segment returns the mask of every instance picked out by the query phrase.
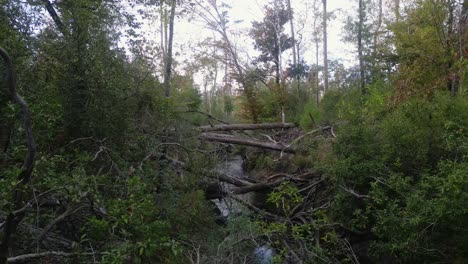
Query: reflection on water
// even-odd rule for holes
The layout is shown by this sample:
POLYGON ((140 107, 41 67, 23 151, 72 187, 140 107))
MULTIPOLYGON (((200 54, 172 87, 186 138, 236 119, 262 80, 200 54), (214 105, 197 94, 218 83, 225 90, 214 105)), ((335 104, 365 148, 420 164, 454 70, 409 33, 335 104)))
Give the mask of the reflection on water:
MULTIPOLYGON (((218 165, 216 168, 216 171, 231 177, 240 178, 247 178, 250 176, 243 170, 243 161, 241 156, 237 155, 231 159, 218 165)), ((242 206, 237 202, 228 198, 217 200, 212 200, 220 210, 223 217, 227 217, 233 215, 237 215, 242 213, 242 206)), ((244 194, 242 195, 235 196, 247 202, 251 202, 252 198, 252 194, 244 194)), ((228 185, 225 183, 219 183, 222 185, 223 189, 227 189, 228 185)))
POLYGON ((274 249, 266 245, 263 245, 263 246, 256 248, 254 253, 256 262, 256 264, 272 264, 273 262, 274 253, 274 249))
MULTIPOLYGON (((228 176, 238 178, 248 178, 249 176, 244 170, 242 157, 238 155, 227 161, 218 165, 216 168, 217 171, 228 176)), ((228 198, 212 200, 220 210, 223 218, 227 219, 236 215, 242 214, 242 206, 237 202, 228 198)), ((267 245, 265 245, 256 248, 254 252, 255 263, 260 264, 272 264, 275 253, 274 249, 267 245)), ((237 195, 237 197, 260 208, 266 198, 266 194, 256 193, 251 193, 249 194, 237 195)), ((225 190, 228 187, 226 183, 220 183, 225 190)))

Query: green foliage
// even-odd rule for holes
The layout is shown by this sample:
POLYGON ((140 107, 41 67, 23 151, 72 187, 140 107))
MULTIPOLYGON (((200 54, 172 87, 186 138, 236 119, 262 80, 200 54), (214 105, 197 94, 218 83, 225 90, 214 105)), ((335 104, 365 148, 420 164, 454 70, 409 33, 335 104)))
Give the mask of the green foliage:
POLYGON ((299 192, 296 186, 288 182, 284 182, 272 192, 268 196, 267 202, 273 204, 277 208, 283 211, 284 214, 289 215, 292 209, 303 201, 303 198, 299 192))
POLYGON ((454 54, 458 48, 455 44, 454 37, 450 31, 441 21, 446 21, 450 15, 449 6, 453 3, 448 2, 416 1, 408 10, 408 14, 406 19, 394 24, 391 28, 395 36, 395 42, 399 58, 399 72, 397 78, 397 90, 396 99, 400 100, 408 98, 414 95, 432 95, 435 90, 440 90, 447 89, 447 82, 457 70, 454 66, 454 54))
POLYGON ((394 258, 407 262, 426 260, 433 261, 451 256, 453 261, 460 260, 467 253, 464 241, 468 231, 462 223, 467 216, 467 211, 461 207, 467 202, 466 190, 468 186, 466 175, 468 149, 466 143, 468 119, 468 103, 465 97, 452 98, 444 94, 439 94, 430 101, 414 99, 389 112, 383 110, 381 100, 371 95, 361 111, 356 112, 356 121, 340 128, 339 135, 334 150, 337 160, 330 169, 337 188, 333 217, 353 230, 364 232, 371 232, 379 238, 372 243, 372 254, 378 260, 390 252, 394 258), (349 191, 362 195, 369 195, 369 198, 356 197, 349 191))
POLYGON ((299 117, 299 124, 301 128, 305 129, 309 129, 313 127, 314 127, 314 121, 318 124, 322 124, 320 123, 321 121, 320 112, 316 104, 317 103, 313 101, 309 101, 305 106, 303 111, 301 115, 299 117))

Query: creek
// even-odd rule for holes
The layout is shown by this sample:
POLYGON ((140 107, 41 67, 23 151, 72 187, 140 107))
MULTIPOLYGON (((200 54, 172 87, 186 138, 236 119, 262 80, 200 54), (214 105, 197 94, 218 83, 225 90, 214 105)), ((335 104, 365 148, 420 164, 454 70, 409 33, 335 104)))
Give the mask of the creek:
MULTIPOLYGON (((217 172, 233 177, 246 180, 247 179, 252 179, 250 175, 244 170, 244 161, 240 155, 237 155, 219 164, 216 168, 217 172)), ((230 218, 242 215, 245 209, 243 207, 240 203, 228 197, 225 198, 212 200, 221 212, 223 218, 225 218, 228 222, 230 218)), ((257 264, 268 264, 273 263, 273 258, 275 255, 275 250, 266 244, 255 248, 253 253, 257 264)), ((266 195, 252 192, 247 194, 237 195, 237 197, 248 203, 258 207, 262 207, 265 201, 266 195)), ((222 189, 227 189, 228 187, 226 183, 220 183, 222 189)))

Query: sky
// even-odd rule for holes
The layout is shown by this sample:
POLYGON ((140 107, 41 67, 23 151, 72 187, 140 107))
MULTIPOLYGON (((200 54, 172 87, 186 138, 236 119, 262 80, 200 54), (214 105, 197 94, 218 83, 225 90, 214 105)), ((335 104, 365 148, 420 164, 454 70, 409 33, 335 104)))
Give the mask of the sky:
MULTIPOLYGON (((356 47, 352 44, 343 41, 343 26, 348 15, 357 8, 355 1, 345 0, 329 0, 327 6, 327 11, 333 15, 328 22, 328 56, 329 60, 335 60, 339 59, 344 65, 348 67, 356 64, 356 47)), ((233 36, 233 40, 239 48, 241 55, 247 62, 255 57, 256 52, 253 47, 253 40, 246 35, 251 26, 253 21, 261 21, 264 16, 263 10, 265 5, 268 4, 269 0, 222 0, 232 7, 229 11, 229 16, 231 21, 238 20, 243 22, 230 26, 237 32, 245 32, 242 34, 233 36)), ((183 16, 176 21, 175 28, 174 43, 175 41, 174 53, 180 57, 175 60, 182 61, 185 59, 193 57, 189 43, 198 43, 208 37, 219 37, 210 30, 205 27, 203 21, 197 19, 188 21, 187 17, 183 16)), ((315 62, 315 45, 312 40, 313 17, 312 8, 312 4, 315 0, 291 0, 293 10, 295 19, 295 30, 302 28, 303 35, 301 57, 305 59, 307 63, 311 64, 315 62)), ((287 62, 292 60, 291 51, 286 51, 283 55, 283 61, 287 62)), ((203 77, 199 74, 195 76, 195 83, 201 84, 203 77)), ((323 51, 320 43, 319 60, 320 64, 323 60, 323 51)), ((290 35, 290 27, 288 23, 285 26, 285 32, 290 35)), ((322 0, 316 0, 318 5, 322 8, 322 0)), ((320 16, 317 23, 321 23, 322 18, 320 16)), ((153 23, 152 28, 159 28, 153 23)), ((160 34, 154 34, 157 39, 160 34)))

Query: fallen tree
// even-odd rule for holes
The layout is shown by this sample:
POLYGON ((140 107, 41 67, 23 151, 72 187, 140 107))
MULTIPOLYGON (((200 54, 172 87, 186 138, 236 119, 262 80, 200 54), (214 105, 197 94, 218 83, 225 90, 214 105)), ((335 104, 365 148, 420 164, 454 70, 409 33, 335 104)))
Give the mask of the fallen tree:
POLYGON ((266 149, 284 152, 291 153, 295 153, 294 149, 288 146, 286 146, 280 143, 256 140, 237 137, 231 135, 212 133, 203 133, 200 135, 200 139, 208 141, 218 142, 232 144, 242 145, 261 148, 266 149))
POLYGON ((259 124, 228 124, 209 126, 202 126, 198 128, 203 132, 222 131, 246 130, 256 130, 277 129, 287 129, 296 127, 297 126, 293 123, 263 123, 259 124))

